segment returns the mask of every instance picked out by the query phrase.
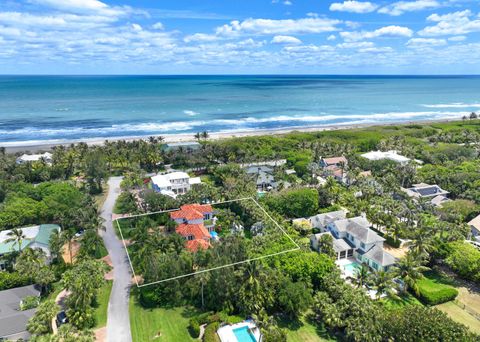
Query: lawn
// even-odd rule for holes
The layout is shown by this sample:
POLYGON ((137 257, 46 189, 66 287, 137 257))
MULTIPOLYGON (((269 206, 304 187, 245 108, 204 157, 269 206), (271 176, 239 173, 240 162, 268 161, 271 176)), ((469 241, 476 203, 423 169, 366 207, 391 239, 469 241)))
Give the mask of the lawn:
POLYGON ((133 342, 154 341, 196 341, 190 335, 188 331, 189 318, 193 316, 195 311, 184 307, 164 309, 166 308, 157 308, 149 309, 141 307, 136 301, 136 297, 133 293, 130 297, 130 306, 129 306, 131 330, 133 342))
POLYGON ((113 282, 111 281, 107 281, 100 289, 97 296, 97 305, 95 306, 95 310, 96 328, 99 328, 105 326, 107 322, 107 317, 108 305, 113 282))
POLYGON ((422 303, 412 295, 408 293, 396 299, 392 298, 382 299, 381 301, 387 309, 391 309, 391 310, 404 308, 405 307, 409 305, 422 305, 422 303))
POLYGON ((456 304, 456 303, 452 301, 445 303, 435 306, 435 307, 446 313, 452 319, 469 327, 474 333, 480 334, 480 321, 456 304))
POLYGON ((289 320, 284 320, 278 324, 287 331, 287 342, 312 342, 335 341, 329 335, 325 328, 321 325, 317 325, 308 318, 304 317, 299 321, 293 322, 289 320))

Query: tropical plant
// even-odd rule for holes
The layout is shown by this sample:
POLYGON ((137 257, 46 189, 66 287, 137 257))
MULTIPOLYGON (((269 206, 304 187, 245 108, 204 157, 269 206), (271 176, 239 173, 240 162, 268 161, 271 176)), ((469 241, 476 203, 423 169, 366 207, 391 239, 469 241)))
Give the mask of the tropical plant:
POLYGON ((409 288, 416 294, 419 295, 419 289, 417 283, 417 281, 423 278, 423 272, 424 272, 430 269, 422 264, 422 260, 417 256, 413 253, 408 252, 403 258, 401 258, 396 265, 392 270, 394 274, 400 278, 403 282, 402 290, 405 294, 409 288))

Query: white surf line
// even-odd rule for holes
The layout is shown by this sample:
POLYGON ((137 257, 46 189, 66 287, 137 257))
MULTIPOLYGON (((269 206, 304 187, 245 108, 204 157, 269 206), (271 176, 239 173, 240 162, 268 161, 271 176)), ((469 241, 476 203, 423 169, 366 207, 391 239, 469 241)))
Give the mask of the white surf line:
POLYGON ((140 285, 137 280, 133 266, 123 235, 122 230, 118 222, 121 220, 135 217, 139 217, 161 213, 166 213, 181 210, 179 209, 174 209, 141 214, 124 217, 119 218, 115 220, 120 233, 130 266, 132 270, 137 288, 153 285, 169 281, 183 278, 198 274, 220 269, 230 267, 263 259, 300 250, 301 248, 279 224, 268 213, 253 197, 246 197, 238 199, 210 203, 213 205, 242 201, 247 200, 252 200, 266 215, 290 240, 296 247, 295 248, 267 255, 249 259, 225 265, 219 266, 182 275, 140 285))
POLYGON ((121 236, 122 240, 127 256, 134 278, 136 284, 138 288, 139 286, 138 281, 131 260, 123 235, 121 228, 119 224, 118 220, 115 220, 121 236))

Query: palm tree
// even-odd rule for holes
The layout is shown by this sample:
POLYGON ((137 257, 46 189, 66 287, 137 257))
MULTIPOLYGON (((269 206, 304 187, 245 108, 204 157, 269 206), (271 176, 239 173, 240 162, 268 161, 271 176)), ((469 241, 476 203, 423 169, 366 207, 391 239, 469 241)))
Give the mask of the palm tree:
POLYGON ((394 276, 393 272, 389 271, 378 271, 373 274, 372 281, 373 288, 376 290, 376 298, 379 299, 384 295, 386 295, 389 297, 395 297, 396 295, 395 291, 397 284, 393 280, 394 276))
POLYGON ((203 131, 201 134, 201 137, 205 140, 207 140, 209 137, 209 133, 207 131, 203 131))
POLYGON ((210 272, 206 271, 207 272, 202 272, 197 274, 195 277, 199 280, 201 287, 201 306, 203 310, 204 308, 204 288, 210 279, 210 272))
POLYGON ((404 284, 403 287, 403 291, 405 294, 410 287, 417 295, 419 290, 418 288, 417 281, 423 278, 423 272, 429 270, 429 268, 421 264, 421 259, 417 257, 412 253, 409 252, 404 258, 400 259, 396 266, 391 271, 402 280, 404 284))
POLYGON ((73 264, 73 257, 72 248, 72 244, 75 238, 76 230, 71 228, 69 229, 63 230, 61 234, 62 242, 68 244, 69 254, 70 259, 70 263, 73 264))
POLYGON ((18 251, 20 254, 22 247, 22 243, 23 241, 26 237, 21 229, 15 228, 14 228, 6 235, 9 236, 5 241, 8 242, 13 242, 12 246, 12 250, 16 243, 18 246, 18 251))
POLYGON ((198 133, 195 133, 194 138, 199 141, 200 141, 202 134, 200 132, 196 132, 198 133))
POLYGON ((360 268, 356 268, 354 272, 352 281, 356 284, 358 288, 362 287, 370 281, 371 276, 370 271, 368 265, 362 263, 361 267, 360 268))

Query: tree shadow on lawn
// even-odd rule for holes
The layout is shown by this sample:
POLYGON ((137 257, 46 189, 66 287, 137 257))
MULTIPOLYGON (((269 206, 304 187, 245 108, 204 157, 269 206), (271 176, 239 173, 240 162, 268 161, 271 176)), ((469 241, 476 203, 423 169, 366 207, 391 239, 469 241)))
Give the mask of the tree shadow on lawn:
POLYGON ((324 325, 315 320, 313 313, 308 313, 302 319, 296 318, 292 320, 292 319, 286 316, 279 317, 278 323, 279 327, 295 332, 305 326, 305 322, 309 324, 314 327, 317 335, 322 338, 328 340, 335 340, 332 334, 328 332, 324 325))

